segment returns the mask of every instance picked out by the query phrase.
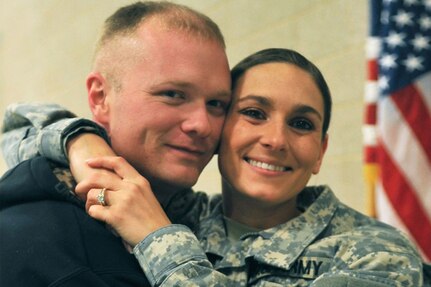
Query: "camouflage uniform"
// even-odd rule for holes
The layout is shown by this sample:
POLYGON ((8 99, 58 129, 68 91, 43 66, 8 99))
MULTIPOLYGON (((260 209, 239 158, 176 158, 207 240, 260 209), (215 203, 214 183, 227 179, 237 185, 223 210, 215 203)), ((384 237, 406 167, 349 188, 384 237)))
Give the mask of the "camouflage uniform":
POLYGON ((238 242, 231 242, 227 237, 223 216, 220 195, 212 198, 207 206, 214 206, 209 216, 201 221, 194 234, 183 225, 172 225, 152 233, 135 247, 134 251, 150 282, 155 286, 183 286, 185 281, 190 286, 422 286, 422 263, 419 255, 406 238, 393 228, 359 213, 339 202, 328 186, 309 187, 302 191, 298 199, 298 208, 303 211, 301 215, 285 223, 263 231, 244 234, 238 242))
MULTIPOLYGON (((419 255, 404 236, 395 229, 359 213, 339 202, 330 189, 326 186, 305 188, 298 198, 298 208, 303 212, 300 216, 273 228, 243 235, 238 242, 232 242, 227 237, 221 204, 221 196, 209 197, 204 194, 186 190, 179 194, 166 206, 168 214, 173 221, 182 224, 174 224, 152 233, 134 248, 135 254, 151 283, 156 286, 346 286, 422 286, 422 263, 419 255)), ((34 107, 23 105, 13 107, 8 110, 4 128, 8 133, 4 136, 2 149, 9 164, 34 156, 38 150, 43 154, 64 164, 68 162, 64 154, 64 144, 68 137, 83 130, 98 133, 106 137, 97 125, 81 119, 64 119, 45 128, 46 125, 57 120, 48 116, 44 118, 39 115, 57 109, 63 111, 57 106, 40 106, 35 114, 34 107), (38 149, 27 149, 37 139, 38 149), (18 138, 22 143, 14 143, 18 138), (38 129, 30 128, 29 123, 38 129)))
POLYGON ((6 163, 10 168, 27 159, 35 157, 37 155, 42 155, 63 165, 68 167, 65 145, 68 139, 82 132, 90 132, 95 133, 101 136, 108 142, 110 142, 105 130, 99 126, 93 121, 81 118, 76 118, 76 115, 55 104, 16 104, 8 106, 6 110, 2 129, 3 135, 1 143, 1 147, 6 163))

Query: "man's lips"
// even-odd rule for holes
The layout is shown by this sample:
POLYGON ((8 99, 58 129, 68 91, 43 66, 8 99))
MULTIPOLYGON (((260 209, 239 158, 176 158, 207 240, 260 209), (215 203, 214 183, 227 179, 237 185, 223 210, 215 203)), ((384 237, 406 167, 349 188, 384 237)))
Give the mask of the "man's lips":
POLYGON ((204 149, 191 146, 187 146, 171 145, 166 145, 169 147, 173 149, 178 150, 183 152, 192 154, 197 155, 203 155, 207 153, 207 150, 204 149))
POLYGON ((277 172, 283 172, 290 171, 293 169, 290 167, 276 164, 268 163, 268 162, 251 159, 246 157, 247 158, 244 158, 245 161, 252 166, 265 170, 277 172))

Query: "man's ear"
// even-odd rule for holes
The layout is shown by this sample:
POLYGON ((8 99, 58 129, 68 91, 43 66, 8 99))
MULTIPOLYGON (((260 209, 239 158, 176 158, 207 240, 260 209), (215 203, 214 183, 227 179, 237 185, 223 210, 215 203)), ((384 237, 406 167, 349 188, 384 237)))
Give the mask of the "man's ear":
POLYGON ((99 73, 93 72, 88 75, 86 82, 88 96, 88 100, 91 111, 93 115, 93 120, 102 125, 109 133, 109 100, 107 96, 108 94, 109 88, 108 84, 103 76, 99 73))

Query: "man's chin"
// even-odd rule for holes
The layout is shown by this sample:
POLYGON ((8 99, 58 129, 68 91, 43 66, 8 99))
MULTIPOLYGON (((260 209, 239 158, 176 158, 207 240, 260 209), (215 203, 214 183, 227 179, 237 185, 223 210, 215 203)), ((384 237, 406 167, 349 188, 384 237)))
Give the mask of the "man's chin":
POLYGON ((158 180, 154 180, 150 181, 152 185, 156 183, 159 187, 164 186, 164 189, 169 188, 174 191, 181 190, 188 188, 190 188, 195 185, 201 172, 202 171, 190 170, 190 168, 187 172, 171 171, 169 173, 158 176, 158 180))
POLYGON ((188 175, 175 177, 176 178, 169 178, 167 181, 170 185, 175 186, 179 189, 183 189, 190 188, 195 185, 198 179, 198 176, 191 176, 189 173, 188 175))
POLYGON ((185 189, 189 189, 197 182, 197 178, 182 177, 184 178, 174 178, 176 179, 171 178, 164 180, 154 180, 150 181, 152 189, 155 195, 159 201, 163 206, 165 206, 175 194, 185 189))

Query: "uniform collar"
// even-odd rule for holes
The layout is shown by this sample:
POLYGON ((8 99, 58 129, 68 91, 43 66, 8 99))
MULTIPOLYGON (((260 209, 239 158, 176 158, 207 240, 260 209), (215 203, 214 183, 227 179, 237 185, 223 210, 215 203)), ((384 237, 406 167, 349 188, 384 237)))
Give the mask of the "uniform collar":
POLYGON ((222 208, 221 203, 215 208, 210 216, 201 224, 201 228, 198 233, 198 237, 202 239, 203 248, 207 253, 221 258, 219 267, 228 266, 239 266, 244 265, 246 260, 253 260, 283 269, 289 269, 306 247, 310 245, 329 224, 337 208, 338 200, 328 186, 324 186, 306 187, 298 197, 298 208, 304 212, 301 215, 287 222, 261 232, 251 233, 242 236, 241 241, 236 244, 232 245, 227 238, 223 220, 222 208), (228 254, 224 259, 223 254, 228 254))

